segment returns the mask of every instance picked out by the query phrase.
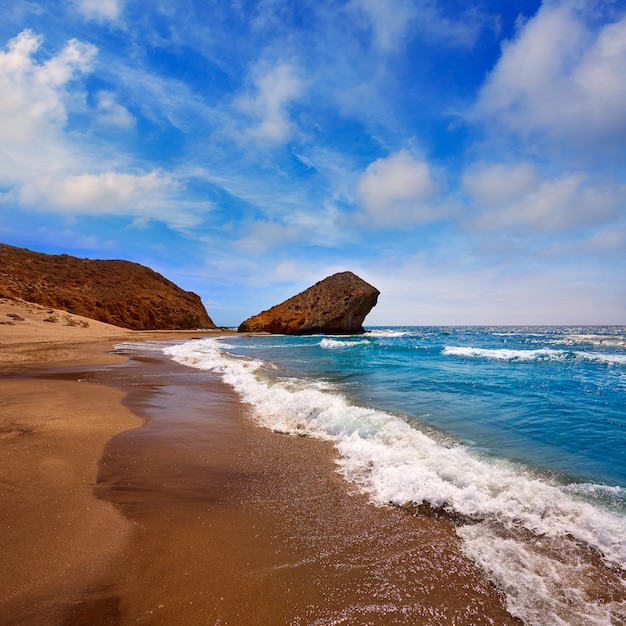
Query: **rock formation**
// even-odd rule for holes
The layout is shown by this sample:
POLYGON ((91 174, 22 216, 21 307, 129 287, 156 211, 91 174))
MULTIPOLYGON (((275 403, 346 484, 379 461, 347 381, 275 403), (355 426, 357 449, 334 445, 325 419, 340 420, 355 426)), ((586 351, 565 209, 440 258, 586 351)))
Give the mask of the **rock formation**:
POLYGON ((351 272, 343 272, 332 275, 299 294, 283 302, 244 321, 239 327, 238 332, 266 332, 278 334, 298 335, 324 333, 329 334, 353 334, 365 332, 362 325, 364 319, 376 303, 380 292, 351 272))
POLYGON ((0 297, 24 300, 134 330, 215 328, 198 295, 181 289, 173 283, 149 268, 136 263, 120 260, 96 260, 82 259, 66 255, 50 255, 0 244, 0 297))

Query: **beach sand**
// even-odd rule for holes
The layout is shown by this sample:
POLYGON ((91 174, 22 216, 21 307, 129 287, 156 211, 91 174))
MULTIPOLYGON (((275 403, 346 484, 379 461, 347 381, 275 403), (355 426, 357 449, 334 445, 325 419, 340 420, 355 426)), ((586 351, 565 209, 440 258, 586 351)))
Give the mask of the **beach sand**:
POLYGON ((514 624, 496 591, 463 555, 451 522, 390 507, 374 507, 335 472, 333 447, 326 442, 277 434, 256 426, 234 392, 211 373, 186 368, 164 358, 125 358, 111 353, 113 343, 197 336, 201 333, 138 333, 72 317, 73 324, 42 321, 53 314, 19 303, 0 302, 0 321, 11 320, 14 324, 0 325, 0 546, 3 556, 0 572, 0 624, 8 624, 390 624, 514 624))

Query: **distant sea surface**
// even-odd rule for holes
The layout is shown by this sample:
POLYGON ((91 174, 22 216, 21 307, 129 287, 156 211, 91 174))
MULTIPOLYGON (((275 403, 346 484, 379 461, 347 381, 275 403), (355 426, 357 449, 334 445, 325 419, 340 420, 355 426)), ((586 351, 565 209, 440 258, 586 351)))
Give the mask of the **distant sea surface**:
POLYGON ((563 624, 626 624, 626 327, 483 327, 376 327, 359 336, 240 336, 199 340, 171 345, 164 350, 179 363, 219 372, 252 408, 259 424, 275 430, 333 440, 338 451, 340 473, 367 493, 374 504, 427 504, 454 520, 465 552, 503 592, 509 611, 530 625, 563 624))

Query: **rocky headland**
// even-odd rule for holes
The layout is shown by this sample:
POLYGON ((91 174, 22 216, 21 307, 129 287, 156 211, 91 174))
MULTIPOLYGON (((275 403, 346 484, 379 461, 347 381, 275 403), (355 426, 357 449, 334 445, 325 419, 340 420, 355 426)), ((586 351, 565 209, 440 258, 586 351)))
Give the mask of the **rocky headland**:
POLYGON ((132 330, 166 330, 211 329, 217 328, 206 311, 198 295, 184 290, 148 267, 124 260, 94 260, 77 258, 67 255, 49 255, 7 245, 0 243, 0 297, 23 300, 132 330))
POLYGON ((342 272, 333 275, 319 282, 297 295, 271 308, 245 320, 238 328, 238 332, 266 332, 276 334, 299 335, 323 333, 328 334, 355 334, 364 332, 362 324, 367 315, 375 305, 381 292, 351 272, 342 272))

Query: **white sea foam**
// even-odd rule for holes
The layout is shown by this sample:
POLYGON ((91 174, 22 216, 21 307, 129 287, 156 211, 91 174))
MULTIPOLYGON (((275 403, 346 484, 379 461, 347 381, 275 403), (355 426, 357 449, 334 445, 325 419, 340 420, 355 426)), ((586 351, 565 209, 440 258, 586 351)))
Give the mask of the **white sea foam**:
POLYGON ((320 342, 320 347, 327 349, 342 349, 349 348, 361 345, 370 343, 367 339, 359 340, 342 340, 327 338, 323 338, 320 342))
MULTIPOLYGON (((591 488, 581 489, 581 495, 508 462, 479 455, 466 446, 437 442, 399 417, 386 412, 353 405, 331 385, 317 385, 297 379, 277 379, 261 360, 233 356, 221 351, 219 340, 206 339, 168 347, 165 352, 180 363, 221 373, 225 382, 233 386, 245 402, 251 405, 258 423, 275 431, 310 435, 334 441, 340 454, 339 467, 343 475, 366 491, 375 504, 401 504, 426 502, 472 521, 458 530, 466 550, 505 591, 510 610, 529 624, 564 623, 562 602, 555 594, 561 577, 569 576, 566 563, 537 561, 548 557, 537 553, 530 554, 524 541, 513 538, 522 528, 533 535, 557 541, 583 542, 597 550, 607 562, 626 568, 626 519, 617 513, 593 504, 594 494, 591 488)), ((588 624, 600 624, 606 608, 586 607, 579 603, 578 610, 588 624)))
POLYGON ((497 349, 492 349, 458 346, 444 346, 442 354, 450 356, 458 356, 472 358, 481 358, 495 360, 524 362, 522 361, 540 361, 544 360, 563 361, 573 359, 581 359, 587 361, 615 365, 626 365, 626 354, 607 354, 603 353, 565 350, 560 350, 545 348, 535 350, 497 349))
POLYGON ((599 602, 589 597, 583 581, 590 581, 590 570, 585 561, 573 555, 568 559, 569 546, 567 540, 557 539, 557 554, 542 549, 542 538, 535 541, 521 541, 500 535, 487 521, 474 525, 466 525, 456 529, 463 542, 464 552, 483 569, 487 572, 492 580, 504 593, 507 608, 511 614, 521 619, 527 626, 609 626, 623 623, 626 616, 626 606, 624 602, 606 600, 599 602))
POLYGON ((511 360, 528 361, 546 359, 557 359, 561 360, 567 352, 550 349, 526 350, 502 349, 490 349, 470 347, 450 346, 444 346, 441 354, 453 356, 471 357, 510 361, 511 360))
POLYGON ((610 335, 586 334, 571 334, 560 337, 554 338, 550 341, 555 344, 560 344, 571 345, 583 343, 599 347, 617 347, 622 348, 626 347, 626 336, 618 334, 610 335))
POLYGON ((114 351, 125 353, 131 352, 163 354, 163 341, 147 341, 135 342, 127 341, 118 344, 114 344, 114 351))
POLYGON ((417 334, 413 331, 407 331, 387 329, 372 329, 367 331, 366 331, 365 335, 375 337, 400 337, 417 334))

